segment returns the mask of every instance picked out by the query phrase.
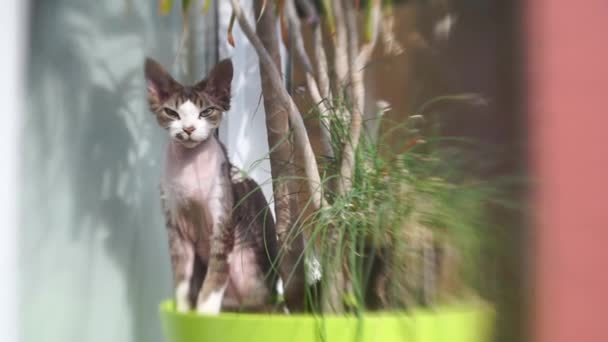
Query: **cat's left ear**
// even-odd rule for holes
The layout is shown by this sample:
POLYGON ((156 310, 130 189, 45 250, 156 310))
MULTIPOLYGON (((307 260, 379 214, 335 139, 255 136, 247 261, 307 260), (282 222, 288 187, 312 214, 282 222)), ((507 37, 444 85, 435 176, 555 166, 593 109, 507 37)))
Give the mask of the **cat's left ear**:
POLYGON ((196 85, 197 89, 204 92, 211 97, 226 111, 230 109, 231 84, 233 76, 233 65, 230 59, 224 59, 214 66, 210 72, 206 80, 202 81, 196 85))

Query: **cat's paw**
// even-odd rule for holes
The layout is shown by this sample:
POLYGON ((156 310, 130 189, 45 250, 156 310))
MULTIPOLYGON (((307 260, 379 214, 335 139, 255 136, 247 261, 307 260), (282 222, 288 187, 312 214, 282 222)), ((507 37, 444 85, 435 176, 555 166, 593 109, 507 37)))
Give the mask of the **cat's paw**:
POLYGON ((188 297, 189 287, 186 282, 182 282, 176 287, 175 292, 175 296, 176 310, 179 312, 188 312, 192 310, 191 306, 190 301, 188 297))
POLYGON ((197 313, 204 315, 216 315, 220 313, 222 300, 223 296, 223 291, 216 292, 212 292, 205 300, 199 301, 196 309, 197 313))
POLYGON ((201 315, 218 315, 220 312, 220 308, 222 307, 210 306, 199 306, 198 308, 197 306, 196 312, 201 315))

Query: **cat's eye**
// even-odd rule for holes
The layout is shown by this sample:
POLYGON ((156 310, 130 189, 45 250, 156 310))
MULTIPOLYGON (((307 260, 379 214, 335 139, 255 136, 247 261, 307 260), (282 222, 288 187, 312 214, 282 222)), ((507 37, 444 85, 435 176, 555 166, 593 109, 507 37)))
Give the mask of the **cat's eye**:
POLYGON ((209 107, 200 112, 199 117, 200 118, 206 117, 212 114, 214 110, 214 108, 213 107, 209 107))
POLYGON ((164 110, 167 116, 172 117, 170 118, 178 119, 180 118, 178 113, 177 112, 173 110, 168 108, 164 108, 164 110))

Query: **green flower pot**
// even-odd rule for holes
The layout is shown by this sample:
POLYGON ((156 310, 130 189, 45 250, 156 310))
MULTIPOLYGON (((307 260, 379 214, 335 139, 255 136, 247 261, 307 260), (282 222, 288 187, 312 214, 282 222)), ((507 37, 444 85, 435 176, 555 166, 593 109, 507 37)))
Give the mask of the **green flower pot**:
POLYGON ((481 305, 447 307, 430 310, 419 309, 402 313, 368 313, 359 319, 353 316, 330 316, 257 314, 223 313, 217 316, 203 316, 192 313, 176 313, 172 300, 161 303, 160 310, 163 329, 167 342, 311 342, 315 341, 344 342, 484 342, 490 341, 494 322, 494 313, 491 308, 481 305))

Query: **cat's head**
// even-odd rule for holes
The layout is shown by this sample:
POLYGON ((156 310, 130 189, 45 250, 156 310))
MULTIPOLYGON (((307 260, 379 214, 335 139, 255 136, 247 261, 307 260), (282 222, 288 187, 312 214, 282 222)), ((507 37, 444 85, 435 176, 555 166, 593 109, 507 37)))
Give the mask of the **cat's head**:
POLYGON ((222 113, 230 109, 230 93, 233 74, 233 67, 230 59, 223 60, 213 67, 208 76, 204 79, 192 86, 184 86, 174 80, 164 67, 154 60, 148 58, 145 62, 145 75, 147 84, 149 108, 155 115, 160 126, 167 130, 171 138, 185 147, 192 148, 209 138, 220 124, 222 113))

